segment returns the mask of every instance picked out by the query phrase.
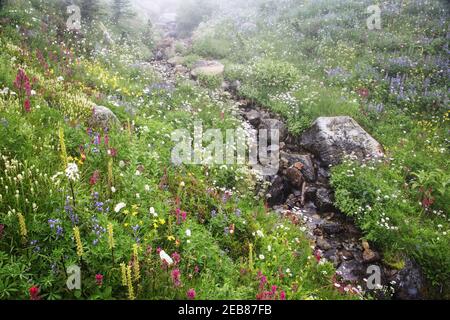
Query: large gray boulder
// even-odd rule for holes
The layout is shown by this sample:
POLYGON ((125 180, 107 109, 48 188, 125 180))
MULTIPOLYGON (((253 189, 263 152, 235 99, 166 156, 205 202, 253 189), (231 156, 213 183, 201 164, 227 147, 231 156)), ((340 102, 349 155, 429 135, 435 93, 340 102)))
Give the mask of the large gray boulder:
POLYGON ((343 159, 345 155, 354 155, 360 160, 368 158, 378 158, 384 156, 382 145, 371 136, 353 119, 347 116, 341 116, 337 117, 319 117, 313 124, 300 138, 300 142, 301 146, 313 153, 320 159, 323 165, 335 165, 340 163, 343 159))
POLYGON ((115 125, 119 124, 119 121, 115 114, 109 109, 107 107, 101 106, 94 106, 92 115, 90 119, 88 120, 88 124, 90 127, 97 128, 109 128, 115 125))

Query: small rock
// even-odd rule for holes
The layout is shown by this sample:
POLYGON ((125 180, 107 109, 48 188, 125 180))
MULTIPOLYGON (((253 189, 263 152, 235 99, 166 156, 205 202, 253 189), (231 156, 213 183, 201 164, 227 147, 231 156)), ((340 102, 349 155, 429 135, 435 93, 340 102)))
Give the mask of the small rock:
POLYGON ((363 253, 363 261, 367 263, 370 263, 375 262, 380 260, 380 255, 376 252, 370 249, 365 249, 363 253))
POLYGON ((341 261, 346 261, 351 260, 355 257, 354 256, 352 252, 345 249, 344 249, 338 252, 340 253, 338 253, 339 257, 343 260, 341 261))
POLYGON ((324 232, 330 235, 334 234, 338 234, 343 232, 344 231, 344 227, 341 225, 337 223, 331 222, 325 222, 327 223, 323 223, 320 227, 322 230, 324 232))
POLYGON ((260 113, 258 111, 254 110, 250 110, 250 111, 245 113, 244 116, 249 122, 252 126, 257 127, 260 125, 261 117, 260 113))
POLYGON ((396 274, 396 276, 390 281, 395 281, 396 292, 394 298, 407 300, 414 299, 419 299, 423 298, 423 291, 425 284, 425 279, 421 270, 417 263, 410 259, 405 259, 405 267, 396 274))
POLYGON ((364 250, 369 250, 370 248, 369 243, 367 241, 363 240, 362 242, 362 246, 364 250))
POLYGON ((327 250, 331 249, 332 247, 328 241, 322 238, 318 238, 316 242, 316 245, 321 249, 326 251, 327 250))
POLYGON ((267 135, 269 142, 271 139, 271 131, 274 130, 278 130, 279 132, 279 140, 281 141, 285 140, 287 134, 287 130, 286 127, 283 122, 280 121, 276 119, 262 119, 260 124, 259 127, 260 130, 268 130, 267 135))
POLYGON ((302 187, 303 181, 303 177, 300 171, 294 167, 293 167, 286 169, 286 177, 287 179, 290 183, 293 188, 300 190, 302 187))
POLYGON ((310 155, 296 154, 284 152, 280 152, 280 156, 288 162, 288 166, 290 166, 297 163, 300 163, 304 166, 300 169, 304 177, 307 182, 314 182, 316 179, 316 172, 312 159, 310 155))
POLYGON ((271 187, 269 189, 267 196, 269 205, 274 206, 272 205, 283 203, 286 197, 285 192, 287 188, 286 183, 282 177, 278 175, 273 178, 271 187))
POLYGON ((350 281, 352 282, 357 281, 361 279, 366 276, 366 268, 355 260, 351 260, 349 261, 345 261, 341 263, 336 272, 341 276, 344 281, 350 281))
POLYGON ((317 190, 316 197, 316 205, 320 212, 325 212, 334 210, 333 200, 333 196, 331 191, 328 189, 324 188, 320 188, 317 190))
POLYGON ((313 186, 307 186, 305 190, 305 196, 304 194, 305 200, 306 201, 310 201, 315 203, 316 201, 317 188, 313 186))

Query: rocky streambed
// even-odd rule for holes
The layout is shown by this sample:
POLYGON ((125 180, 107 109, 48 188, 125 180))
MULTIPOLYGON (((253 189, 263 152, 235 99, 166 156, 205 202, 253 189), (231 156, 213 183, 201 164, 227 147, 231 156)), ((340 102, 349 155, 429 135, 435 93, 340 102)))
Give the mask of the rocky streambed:
MULTIPOLYGON (((242 126, 253 135, 257 135, 259 129, 280 130, 280 166, 277 174, 263 178, 270 186, 268 190, 264 189, 268 203, 275 212, 292 220, 310 237, 314 254, 318 260, 325 259, 334 264, 337 275, 335 285, 342 290, 356 290, 369 293, 379 298, 392 297, 398 299, 423 299, 424 279, 418 265, 411 260, 406 260, 404 268, 399 271, 383 263, 383 254, 366 241, 362 240, 362 234, 351 219, 339 212, 334 205, 333 191, 330 185, 330 166, 339 164, 345 155, 351 154, 355 159, 361 159, 383 157, 383 147, 350 117, 318 118, 308 130, 298 137, 289 134, 283 120, 262 106, 253 103, 238 95, 239 81, 230 83, 224 82, 219 94, 226 94, 238 109, 238 113, 243 122, 242 126), (376 269, 380 270, 380 285, 370 291, 366 284, 366 279, 371 276, 376 269)), ((173 56, 171 48, 174 44, 174 38, 165 38, 155 54, 155 59, 149 62, 161 76, 164 82, 153 86, 169 90, 173 89, 179 77, 195 81, 199 73, 214 75, 223 73, 223 65, 217 61, 198 61, 191 70, 183 66, 181 57, 173 56)))

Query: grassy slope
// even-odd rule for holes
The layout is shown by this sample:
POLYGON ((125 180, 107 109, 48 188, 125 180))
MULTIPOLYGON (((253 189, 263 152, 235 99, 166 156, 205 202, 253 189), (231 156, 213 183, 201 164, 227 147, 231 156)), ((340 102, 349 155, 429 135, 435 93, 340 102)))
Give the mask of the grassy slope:
POLYGON ((100 38, 95 31, 87 32, 88 40, 78 43, 63 32, 64 42, 57 42, 56 23, 61 23, 58 8, 50 5, 33 9, 27 1, 21 1, 1 12, 2 22, 0 33, 0 87, 19 92, 12 84, 19 69, 23 68, 32 82, 31 113, 25 113, 18 97, 6 92, 0 96, 0 225, 0 299, 28 299, 31 285, 39 287, 39 296, 45 299, 124 299, 128 298, 149 299, 185 298, 188 289, 194 288, 199 299, 251 299, 277 285, 274 298, 279 299, 283 290, 288 299, 352 299, 354 295, 342 294, 334 288, 332 278, 335 270, 327 263, 318 263, 311 254, 310 244, 294 223, 267 213, 263 204, 248 191, 252 181, 247 172, 221 167, 185 166, 175 167, 170 164, 171 132, 176 128, 191 128, 195 119, 201 119, 206 125, 222 129, 236 127, 236 121, 228 115, 221 121, 220 116, 227 103, 212 99, 201 89, 182 84, 172 93, 158 93, 148 97, 142 93, 145 86, 160 80, 152 70, 133 69, 130 64, 141 58, 133 54, 142 52, 142 45, 134 38, 129 45, 114 46, 107 54, 94 56, 88 44, 100 38), (110 107, 119 117, 121 125, 108 130, 89 130, 84 123, 91 113, 92 102, 110 107), (82 269, 82 290, 70 291, 66 288, 65 267, 77 263, 82 269), (182 256, 179 265, 166 269, 161 263, 157 251, 158 247, 170 254, 177 252, 182 256), (80 177, 71 184, 65 176, 66 162, 78 164, 80 177), (121 263, 127 265, 134 260, 130 283, 123 285, 121 263), (135 111, 133 116, 126 112, 123 107, 117 106, 108 96, 117 96, 135 111), (187 212, 187 220, 177 224, 176 209, 187 212), (173 269, 181 271, 181 286, 175 286, 173 269), (40 23, 45 13, 51 15, 47 27, 40 23), (96 274, 103 274, 103 286, 96 286, 96 274), (20 32, 33 33, 27 38, 14 29, 14 25, 22 26, 20 32), (224 202, 224 192, 229 189, 233 195, 224 202), (118 213, 115 209, 120 202, 126 205, 118 213), (261 230, 264 237, 256 236, 256 230, 261 230), (228 231, 233 225, 236 230, 232 234, 228 231), (193 111, 185 112, 188 104, 193 111), (75 227, 81 232, 78 239, 75 227))

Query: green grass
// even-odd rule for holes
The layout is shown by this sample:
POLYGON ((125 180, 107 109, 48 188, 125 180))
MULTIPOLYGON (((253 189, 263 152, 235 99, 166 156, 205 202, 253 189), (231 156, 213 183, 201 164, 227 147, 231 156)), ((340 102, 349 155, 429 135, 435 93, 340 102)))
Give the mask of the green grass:
MULTIPOLYGON (((0 32, 2 71, 0 87, 15 90, 12 81, 21 67, 32 80, 31 113, 25 113, 16 96, 0 95, 0 225, 0 299, 30 299, 30 287, 37 286, 41 299, 184 299, 189 288, 195 289, 198 299, 254 299, 265 291, 272 292, 272 285, 278 286, 272 299, 280 299, 283 291, 288 299, 355 299, 359 296, 339 293, 333 285, 334 270, 331 264, 316 261, 305 235, 289 220, 266 211, 263 201, 255 199, 252 189, 254 181, 247 168, 189 165, 175 166, 170 162, 172 146, 171 133, 177 129, 192 129, 195 120, 202 120, 204 125, 224 130, 236 127, 240 122, 228 113, 229 102, 211 98, 206 90, 184 83, 178 83, 175 92, 168 94, 143 95, 143 87, 162 80, 151 70, 130 69, 130 63, 142 60, 140 39, 130 39, 128 46, 112 46, 105 56, 93 56, 90 44, 73 46, 71 61, 65 59, 60 46, 55 44, 56 30, 51 17, 47 33, 40 32, 32 39, 24 38, 11 28, 2 28, 0 32), (88 128, 85 124, 91 102, 112 107, 121 124, 108 130, 88 128), (79 264, 82 274, 82 290, 70 291, 66 286, 66 267, 79 264), (163 264, 158 253, 161 249, 174 257, 178 265, 168 267, 163 264), (67 163, 77 164, 80 176, 70 181, 66 175, 67 163), (122 265, 133 263, 128 283, 123 284, 122 265), (121 98, 117 107, 108 99, 112 94, 121 98), (39 48, 48 66, 34 54, 39 48), (95 283, 98 274, 104 275, 102 286, 95 283), (127 113, 121 103, 133 107, 133 113, 127 113), (181 285, 173 280, 179 270, 181 285), (255 236, 259 229, 265 237, 255 236), (267 280, 260 286, 263 274, 267 280), (115 210, 121 202, 124 208, 115 210)), ((21 2, 18 12, 2 11, 2 16, 11 19, 31 20, 45 13, 58 13, 58 6, 47 5, 29 10, 26 2, 21 2)), ((95 39, 95 32, 88 35, 95 39)))

